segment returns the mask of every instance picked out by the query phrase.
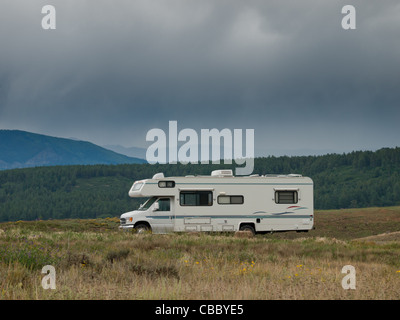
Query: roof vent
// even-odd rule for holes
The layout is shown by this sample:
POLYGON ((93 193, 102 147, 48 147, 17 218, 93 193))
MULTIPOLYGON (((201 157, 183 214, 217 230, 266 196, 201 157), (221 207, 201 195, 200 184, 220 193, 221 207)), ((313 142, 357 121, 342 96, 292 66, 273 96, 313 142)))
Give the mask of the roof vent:
POLYGON ((233 177, 233 171, 231 170, 215 170, 211 172, 211 176, 226 177, 233 177))

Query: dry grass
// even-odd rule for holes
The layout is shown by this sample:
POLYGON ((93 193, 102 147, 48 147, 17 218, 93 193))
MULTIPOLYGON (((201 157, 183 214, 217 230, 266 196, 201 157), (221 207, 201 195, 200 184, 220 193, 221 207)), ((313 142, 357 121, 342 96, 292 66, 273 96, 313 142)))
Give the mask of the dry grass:
POLYGON ((7 223, 0 226, 0 299, 102 299, 303 299, 398 299, 400 295, 400 244, 397 237, 377 240, 373 238, 362 241, 357 240, 359 233, 346 234, 346 229, 354 230, 361 219, 369 226, 378 225, 374 230, 371 226, 368 237, 380 232, 387 215, 393 222, 391 227, 397 223, 400 208, 392 208, 380 213, 378 208, 347 212, 320 212, 317 217, 318 229, 307 234, 286 233, 242 238, 229 234, 201 234, 137 235, 117 231, 117 219, 98 220, 54 221, 7 223), (41 266, 45 264, 52 264, 56 270, 56 290, 44 290, 41 285, 42 277, 41 266), (340 284, 344 276, 341 272, 342 267, 349 264, 356 268, 356 290, 344 290, 340 284), (346 228, 340 227, 335 233, 331 226, 342 226, 344 221, 346 228))

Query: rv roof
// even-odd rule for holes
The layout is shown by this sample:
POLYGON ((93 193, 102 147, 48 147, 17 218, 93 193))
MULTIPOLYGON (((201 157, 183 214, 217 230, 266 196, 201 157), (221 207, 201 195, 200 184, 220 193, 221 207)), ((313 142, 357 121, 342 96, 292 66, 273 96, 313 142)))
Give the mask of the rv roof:
MULTIPOLYGON (((211 173, 211 175, 187 175, 183 177, 188 178, 209 178, 213 177, 214 178, 235 177, 232 172, 232 170, 216 170, 211 173)), ((304 177, 300 174, 267 174, 263 175, 255 174, 251 174, 253 175, 245 176, 236 176, 236 178, 291 178, 304 177)), ((161 172, 159 177, 164 178, 164 177, 161 172)))

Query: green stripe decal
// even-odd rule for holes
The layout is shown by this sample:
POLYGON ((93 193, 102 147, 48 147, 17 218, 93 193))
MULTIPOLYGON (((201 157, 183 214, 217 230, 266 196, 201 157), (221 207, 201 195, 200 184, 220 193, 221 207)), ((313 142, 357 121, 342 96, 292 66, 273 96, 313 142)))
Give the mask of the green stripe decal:
POLYGON ((174 219, 195 218, 202 218, 207 219, 205 218, 218 219, 253 219, 262 218, 271 219, 276 218, 280 219, 285 218, 293 218, 304 219, 309 218, 314 216, 310 215, 255 215, 220 215, 204 216, 192 215, 188 215, 170 216, 166 215, 164 216, 146 216, 146 218, 159 219, 174 219))
MULTIPOLYGON (((291 185, 295 186, 300 185, 308 185, 312 186, 314 184, 312 183, 246 183, 238 182, 232 183, 225 182, 227 183, 221 183, 217 182, 219 183, 176 183, 176 185, 209 185, 211 188, 213 184, 214 185, 291 185)), ((146 182, 146 184, 152 185, 156 185, 158 183, 146 182)))

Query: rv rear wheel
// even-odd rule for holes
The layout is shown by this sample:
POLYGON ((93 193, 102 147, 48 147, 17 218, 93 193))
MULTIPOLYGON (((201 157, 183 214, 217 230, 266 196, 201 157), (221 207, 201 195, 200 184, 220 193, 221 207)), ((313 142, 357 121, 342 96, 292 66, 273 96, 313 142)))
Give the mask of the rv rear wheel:
POLYGON ((242 231, 244 231, 251 232, 254 236, 256 232, 255 231, 254 227, 250 225, 242 225, 239 230, 242 231))
POLYGON ((139 234, 151 233, 151 229, 148 225, 144 224, 138 224, 134 229, 134 233, 139 234))

